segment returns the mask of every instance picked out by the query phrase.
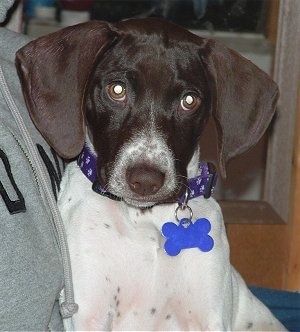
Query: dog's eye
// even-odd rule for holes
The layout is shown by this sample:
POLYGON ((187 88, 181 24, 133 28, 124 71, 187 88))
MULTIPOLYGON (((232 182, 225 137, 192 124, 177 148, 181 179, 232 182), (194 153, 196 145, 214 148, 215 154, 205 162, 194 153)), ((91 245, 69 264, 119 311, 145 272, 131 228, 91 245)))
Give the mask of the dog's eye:
POLYGON ((185 111, 195 111, 199 107, 201 103, 201 99, 195 95, 191 94, 187 94, 181 99, 180 106, 180 110, 185 111))
POLYGON ((113 83, 107 86, 107 92, 109 97, 115 101, 125 101, 126 97, 126 90, 124 86, 122 84, 118 83, 113 83))

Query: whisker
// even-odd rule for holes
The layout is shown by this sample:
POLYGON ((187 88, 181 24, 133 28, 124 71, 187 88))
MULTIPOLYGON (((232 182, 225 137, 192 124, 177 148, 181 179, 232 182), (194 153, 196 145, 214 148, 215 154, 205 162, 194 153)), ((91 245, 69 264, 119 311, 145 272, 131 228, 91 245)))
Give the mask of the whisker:
POLYGON ((182 179, 188 180, 188 177, 183 175, 176 175, 176 180, 179 178, 184 178, 182 179))

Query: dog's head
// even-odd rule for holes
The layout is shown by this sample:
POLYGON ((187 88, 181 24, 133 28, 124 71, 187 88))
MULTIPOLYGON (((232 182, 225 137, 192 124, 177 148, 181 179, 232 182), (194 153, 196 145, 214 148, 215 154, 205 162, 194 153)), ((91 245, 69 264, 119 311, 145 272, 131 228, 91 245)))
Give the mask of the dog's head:
POLYGON ((176 25, 157 19, 127 20, 114 24, 94 21, 70 27, 33 41, 18 51, 16 62, 26 102, 31 116, 38 129, 60 156, 71 159, 79 154, 87 136, 92 143, 99 157, 97 169, 100 183, 113 193, 124 198, 129 203, 140 206, 173 199, 183 192, 186 184, 187 166, 198 147, 199 137, 210 115, 215 121, 218 135, 219 165, 221 173, 225 175, 225 164, 231 158, 243 152, 256 143, 267 127, 274 113, 278 94, 277 86, 266 74, 240 55, 213 40, 201 38, 176 25))

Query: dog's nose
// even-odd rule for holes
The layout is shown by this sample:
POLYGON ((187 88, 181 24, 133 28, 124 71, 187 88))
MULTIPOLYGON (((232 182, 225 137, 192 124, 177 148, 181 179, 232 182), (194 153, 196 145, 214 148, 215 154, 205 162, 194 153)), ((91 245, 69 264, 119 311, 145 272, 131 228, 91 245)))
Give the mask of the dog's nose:
POLYGON ((138 165, 127 170, 126 175, 126 180, 132 191, 141 196, 153 195, 158 192, 163 185, 165 176, 163 173, 156 169, 146 165, 138 165))

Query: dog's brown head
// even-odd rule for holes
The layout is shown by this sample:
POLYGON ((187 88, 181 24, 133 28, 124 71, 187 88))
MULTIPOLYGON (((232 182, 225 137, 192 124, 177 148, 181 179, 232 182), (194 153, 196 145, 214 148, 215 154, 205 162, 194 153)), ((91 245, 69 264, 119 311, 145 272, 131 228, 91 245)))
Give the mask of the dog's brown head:
POLYGON ((210 115, 214 118, 218 134, 219 164, 221 172, 225 176, 225 164, 231 158, 245 151, 257 142, 269 124, 274 112, 278 94, 277 86, 267 75, 243 57, 213 40, 201 38, 176 25, 158 19, 127 20, 116 24, 94 21, 70 27, 33 41, 18 51, 16 63, 28 109, 35 124, 47 141, 62 157, 72 158, 79 154, 87 135, 99 156, 98 171, 99 181, 116 194, 126 198, 135 205, 157 202, 176 197, 184 190, 187 166, 197 148, 200 135, 210 115))

